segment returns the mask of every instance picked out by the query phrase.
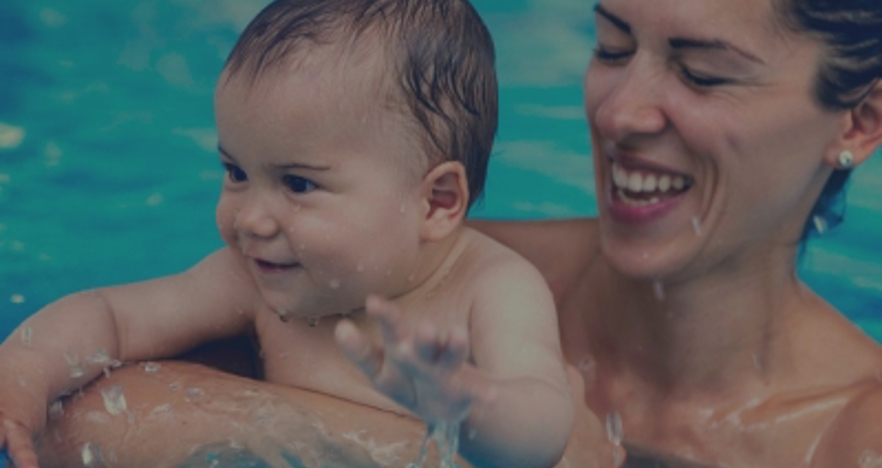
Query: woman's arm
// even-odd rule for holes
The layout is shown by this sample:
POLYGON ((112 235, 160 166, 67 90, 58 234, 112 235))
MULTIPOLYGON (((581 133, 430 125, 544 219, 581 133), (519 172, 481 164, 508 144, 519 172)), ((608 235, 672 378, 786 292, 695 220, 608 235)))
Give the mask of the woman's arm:
MULTIPOLYGON (((83 465, 83 456, 99 457, 107 467, 145 468, 211 466, 212 460, 218 460, 218 467, 254 462, 256 466, 321 466, 325 468, 400 468, 416 460, 425 429, 421 422, 395 414, 312 392, 239 377, 195 364, 179 362, 161 362, 158 369, 144 364, 124 367, 84 389, 82 394, 66 399, 62 412, 55 410, 38 445, 41 468, 58 468, 83 465), (101 395, 118 386, 125 398, 127 411, 116 415, 108 413, 101 395)), ((603 427, 581 399, 583 385, 579 373, 570 368, 570 379, 576 391, 576 424, 560 467, 610 468, 615 466, 614 447, 607 443, 603 427)))

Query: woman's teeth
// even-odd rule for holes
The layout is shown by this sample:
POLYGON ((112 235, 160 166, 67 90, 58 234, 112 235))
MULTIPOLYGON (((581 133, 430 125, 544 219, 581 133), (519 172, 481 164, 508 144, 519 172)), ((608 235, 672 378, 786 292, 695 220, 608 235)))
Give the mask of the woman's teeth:
POLYGON ((625 203, 634 206, 643 206, 657 203, 662 199, 686 190, 691 186, 691 181, 686 176, 655 173, 650 172, 644 169, 640 170, 627 170, 615 161, 612 165, 612 177, 616 192, 625 203))

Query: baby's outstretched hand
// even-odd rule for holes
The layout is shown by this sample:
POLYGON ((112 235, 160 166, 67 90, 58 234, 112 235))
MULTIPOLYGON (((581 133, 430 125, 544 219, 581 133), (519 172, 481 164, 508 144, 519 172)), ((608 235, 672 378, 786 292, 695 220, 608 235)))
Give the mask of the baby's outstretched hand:
POLYGON ((423 322, 411 327, 403 321, 396 305, 377 296, 369 296, 366 302, 367 315, 376 321, 381 331, 383 340, 382 346, 376 345, 349 320, 340 321, 335 331, 336 340, 346 356, 368 376, 375 388, 429 423, 464 420, 474 402, 489 403, 494 392, 492 381, 466 361, 469 354, 469 337, 465 328, 456 328, 444 334, 434 324, 423 322))
POLYGON ((39 468, 38 462, 31 436, 30 431, 25 425, 21 423, 9 418, 0 411, 0 448, 5 448, 15 467, 20 468, 39 468))

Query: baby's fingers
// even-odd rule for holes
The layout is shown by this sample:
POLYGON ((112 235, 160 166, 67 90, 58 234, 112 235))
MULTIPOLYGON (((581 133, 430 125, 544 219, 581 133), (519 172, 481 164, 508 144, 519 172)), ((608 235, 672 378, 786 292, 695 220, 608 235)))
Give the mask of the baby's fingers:
POLYGON ((468 334, 464 329, 456 328, 447 332, 439 331, 433 324, 423 323, 417 329, 415 336, 415 350, 418 357, 424 363, 439 367, 445 370, 450 370, 460 365, 465 359, 468 353, 468 334))
POLYGON ((373 381, 382 369, 383 359, 383 354, 382 350, 372 345, 370 341, 356 326, 351 320, 341 320, 337 325, 335 329, 335 339, 346 357, 357 366, 373 381))
POLYGON ((366 310, 368 315, 377 321, 380 327, 386 347, 396 345, 402 338, 405 334, 400 318, 400 312, 395 304, 377 295, 370 295, 366 300, 366 310))
POLYGON ((39 468, 38 462, 29 430, 22 425, 6 418, 3 422, 4 430, 6 434, 6 443, 7 451, 14 462, 17 468, 39 468))

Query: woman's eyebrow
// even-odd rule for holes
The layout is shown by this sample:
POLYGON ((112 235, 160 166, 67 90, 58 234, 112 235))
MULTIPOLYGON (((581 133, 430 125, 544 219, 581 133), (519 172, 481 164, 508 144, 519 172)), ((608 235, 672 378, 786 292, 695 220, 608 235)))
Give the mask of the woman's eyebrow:
POLYGON ((599 4, 597 4, 594 9, 595 13, 605 18, 617 28, 626 33, 630 35, 631 33, 631 28, 629 24, 617 16, 610 12, 604 8, 599 4))
POLYGON ((675 50, 692 49, 701 49, 712 50, 731 51, 736 53, 751 61, 765 65, 765 62, 758 57, 728 42, 721 40, 706 40, 686 38, 670 38, 669 43, 670 47, 675 50))

